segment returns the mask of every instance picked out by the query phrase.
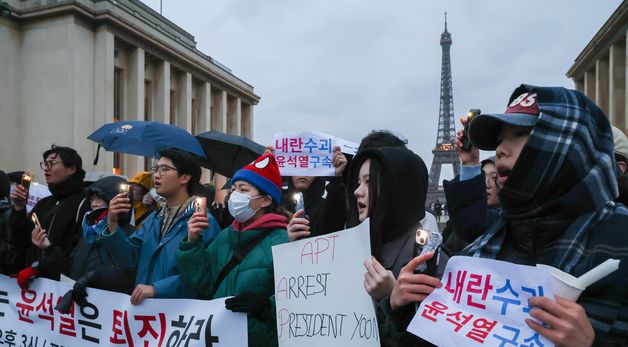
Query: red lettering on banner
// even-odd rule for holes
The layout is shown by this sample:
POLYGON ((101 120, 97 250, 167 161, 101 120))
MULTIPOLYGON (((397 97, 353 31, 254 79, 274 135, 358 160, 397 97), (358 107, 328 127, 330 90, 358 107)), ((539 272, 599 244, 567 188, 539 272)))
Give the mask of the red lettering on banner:
POLYGON ((133 339, 130 333, 130 330, 127 313, 126 311, 113 310, 113 324, 112 331, 113 335, 109 339, 112 344, 116 344, 121 345, 125 344, 131 347, 135 346, 134 345, 133 339))
POLYGON ((32 290, 21 290, 21 297, 24 302, 25 303, 19 302, 16 303, 16 307, 18 308, 18 317, 20 321, 28 322, 32 324, 34 322, 27 317, 30 317, 30 313, 34 310, 34 306, 32 305, 35 301, 37 296, 36 292, 32 290), (29 295, 32 295, 32 298, 29 298, 29 295))
MULTIPOLYGON (((153 340, 159 340, 156 346, 161 346, 165 337, 166 327, 165 313, 158 313, 159 321, 159 326, 160 332, 155 331, 150 322, 158 320, 156 316, 142 315, 134 315, 134 320, 142 322, 142 327, 138 335, 140 338, 144 339, 147 334, 150 334, 153 340)), ((147 347, 151 345, 150 341, 144 340, 143 343, 144 347, 147 347)))

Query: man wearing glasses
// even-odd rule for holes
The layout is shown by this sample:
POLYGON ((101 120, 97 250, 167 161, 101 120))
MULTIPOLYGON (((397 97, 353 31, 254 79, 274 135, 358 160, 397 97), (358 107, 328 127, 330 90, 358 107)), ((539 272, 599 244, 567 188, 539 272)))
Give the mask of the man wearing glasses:
MULTIPOLYGON (((126 193, 119 194, 110 201, 108 219, 107 223, 102 223, 102 230, 95 230, 100 233, 103 244, 110 253, 128 266, 137 266, 135 288, 131 297, 132 304, 138 305, 146 298, 195 298, 196 294, 185 284, 181 281, 175 258, 180 243, 188 234, 187 223, 197 207, 195 194, 200 184, 201 169, 192 156, 186 152, 174 148, 160 152, 160 159, 152 169, 156 192, 166 200, 165 204, 157 211, 151 213, 143 222, 141 228, 128 238, 118 224, 118 215, 129 212, 132 207, 126 193)), ((208 218, 207 228, 203 233, 203 240, 206 247, 221 229, 205 205, 199 208, 205 208, 208 218)))
POLYGON ((82 168, 82 158, 73 148, 54 146, 43 153, 43 161, 40 166, 44 172, 45 181, 52 195, 41 200, 34 206, 31 215, 27 215, 25 206, 28 198, 28 191, 20 184, 11 194, 11 198, 14 204, 10 219, 13 231, 13 237, 17 250, 15 268, 20 269, 26 267, 16 276, 21 287, 26 287, 31 279, 38 275, 59 281, 60 273, 68 274, 70 253, 81 236, 83 215, 91 208, 85 198, 84 183, 85 172, 82 168), (41 228, 34 225, 32 217, 35 213, 38 218, 41 228))
MULTIPOLYGON (((450 226, 453 230, 445 242, 445 248, 454 253, 460 251, 477 238, 499 216, 500 204, 498 195, 500 188, 496 181, 497 175, 495 164, 495 156, 479 161, 479 150, 473 146, 468 150, 463 150, 462 139, 465 130, 459 130, 457 134, 455 147, 461 160, 461 169, 460 176, 450 181, 444 181, 443 186, 446 196, 450 219, 450 226)), ((461 121, 464 129, 467 119, 462 117, 461 121)))

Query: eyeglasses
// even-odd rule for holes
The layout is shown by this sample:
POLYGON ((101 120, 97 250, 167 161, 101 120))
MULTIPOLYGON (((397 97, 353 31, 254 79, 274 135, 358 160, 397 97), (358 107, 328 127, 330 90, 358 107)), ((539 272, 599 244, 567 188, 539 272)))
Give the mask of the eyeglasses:
POLYGON ((62 161, 46 160, 48 161, 41 162, 39 163, 42 170, 49 169, 53 168, 51 167, 59 163, 62 163, 62 161))
POLYGON ((159 166, 154 166, 150 169, 153 174, 159 174, 160 176, 165 175, 166 175, 168 171, 172 170, 177 171, 177 169, 173 167, 166 165, 157 165, 159 166))

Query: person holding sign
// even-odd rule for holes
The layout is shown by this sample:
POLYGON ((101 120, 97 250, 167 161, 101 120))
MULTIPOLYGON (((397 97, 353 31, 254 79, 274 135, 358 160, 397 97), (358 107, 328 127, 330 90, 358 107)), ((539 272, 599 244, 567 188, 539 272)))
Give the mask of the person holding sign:
POLYGON ((237 171, 232 180, 232 192, 228 203, 229 211, 235 220, 231 226, 221 231, 213 242, 206 249, 200 240, 202 231, 207 227, 207 219, 205 214, 194 214, 188 223, 188 237, 182 241, 176 256, 182 280, 194 290, 199 298, 212 299, 233 296, 225 301, 227 309, 248 314, 248 336, 249 346, 274 346, 278 345, 274 301, 274 285, 273 266, 271 246, 288 242, 287 228, 287 218, 276 213, 277 207, 281 202, 281 177, 273 154, 268 153, 260 157, 253 163, 237 171))
MULTIPOLYGON (((465 250, 465 255, 501 260, 524 265, 546 264, 578 277, 612 257, 620 260, 619 270, 587 287, 575 302, 563 299, 555 287, 556 300, 540 296, 530 298, 530 317, 538 320, 542 325, 529 318, 526 322, 529 327, 558 346, 599 346, 626 345, 628 341, 628 319, 625 313, 628 308, 628 238, 625 233, 628 222, 628 208, 613 201, 618 195, 612 132, 607 118, 595 104, 580 92, 558 87, 549 88, 522 85, 514 91, 505 114, 482 114, 472 120, 468 129, 472 144, 481 150, 495 150, 502 211, 498 220, 465 250)), ((411 274, 411 267, 426 259, 415 259, 403 270, 390 298, 390 306, 394 310, 425 298, 414 294, 435 280, 411 274)))
MULTIPOLYGON (((349 197, 348 226, 355 226, 370 217, 370 226, 371 244, 373 259, 364 263, 366 268, 364 287, 376 304, 381 340, 384 345, 405 345, 405 341, 412 339, 412 335, 395 326, 384 312, 386 304, 401 270, 404 265, 413 258, 415 235, 425 214, 424 204, 426 199, 428 176, 427 168, 421 158, 405 147, 383 147, 360 150, 354 158, 350 168, 348 191, 354 193, 349 197)), ((411 319, 415 311, 410 310, 405 313, 407 319, 411 319)))

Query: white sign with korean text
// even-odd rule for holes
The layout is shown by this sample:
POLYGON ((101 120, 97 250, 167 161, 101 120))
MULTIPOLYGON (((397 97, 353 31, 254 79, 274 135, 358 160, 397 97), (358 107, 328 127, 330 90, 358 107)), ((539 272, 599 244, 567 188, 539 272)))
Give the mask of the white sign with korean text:
POLYGON ((340 147, 342 153, 348 154, 354 156, 352 155, 356 155, 358 151, 359 145, 350 141, 340 138, 336 138, 336 145, 340 147))
POLYGON ((280 172, 282 176, 335 176, 335 169, 332 164, 333 154, 333 147, 336 140, 334 136, 316 132, 282 132, 274 134, 275 148, 275 156, 280 172))
POLYGON ((18 286, 15 279, 0 275, 0 345, 31 346, 175 346, 247 346, 247 319, 245 314, 231 312, 225 309, 224 298, 210 301, 179 299, 147 299, 138 306, 131 305, 129 295, 93 289, 88 289, 88 305, 82 308, 75 304, 69 314, 62 314, 54 309, 60 299, 72 286, 68 284, 45 279, 34 280, 28 290, 22 291, 18 286))
POLYGON ((279 346, 285 347, 290 346, 380 346, 377 321, 372 300, 364 288, 364 261, 370 258, 369 219, 356 227, 342 231, 275 246, 272 248, 274 268, 277 323, 279 346))
POLYGON ((41 184, 34 182, 30 186, 29 191, 29 195, 28 200, 26 205, 27 213, 30 213, 39 200, 40 200, 51 195, 51 193, 46 185, 41 184))
POLYGON ((551 275, 543 269, 495 260, 461 256, 456 256, 449 259, 442 281, 443 287, 434 290, 421 304, 407 330, 412 333, 434 344, 441 346, 546 346, 554 346, 551 342, 528 327, 524 320, 531 318, 530 313, 529 299, 534 296, 544 296, 554 299, 551 283, 551 275))

